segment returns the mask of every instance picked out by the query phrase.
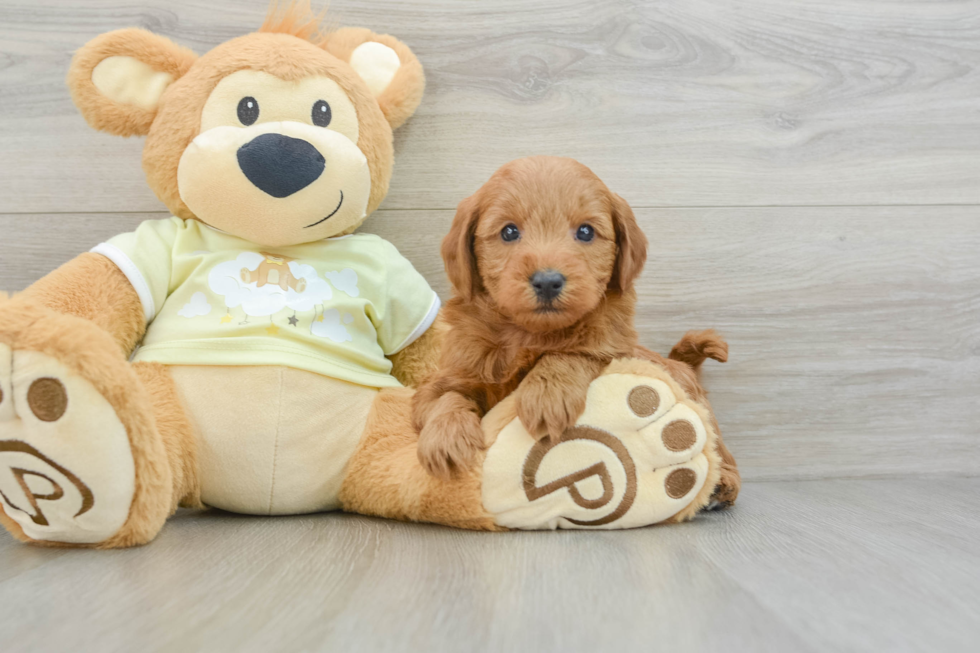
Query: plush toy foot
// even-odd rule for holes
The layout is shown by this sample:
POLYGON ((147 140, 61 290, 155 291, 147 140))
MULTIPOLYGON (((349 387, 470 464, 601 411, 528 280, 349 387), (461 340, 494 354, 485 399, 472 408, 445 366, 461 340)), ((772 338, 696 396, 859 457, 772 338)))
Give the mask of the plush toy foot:
POLYGON ((113 409, 93 385, 51 357, 35 351, 12 351, 8 345, 0 343, 0 504, 7 517, 15 523, 30 540, 69 543, 99 543, 116 534, 126 522, 134 494, 135 479, 133 458, 126 430, 113 409))
MULTIPOLYGON (((719 460, 708 414, 703 407, 691 400, 662 367, 648 362, 630 359, 613 362, 589 387, 586 408, 574 427, 565 432, 558 443, 533 439, 517 418, 508 420, 488 450, 483 469, 483 504, 498 525, 518 529, 588 528, 629 528, 689 518, 708 503, 719 474, 719 460)), ((506 421, 513 406, 501 404, 486 417, 485 425, 506 421)))

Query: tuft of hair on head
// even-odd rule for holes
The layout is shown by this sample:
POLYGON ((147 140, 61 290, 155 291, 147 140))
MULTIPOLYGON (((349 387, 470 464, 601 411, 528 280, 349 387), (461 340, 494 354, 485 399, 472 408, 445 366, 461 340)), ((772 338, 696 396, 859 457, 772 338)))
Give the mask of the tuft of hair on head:
POLYGON ((319 47, 323 47, 328 39, 331 30, 324 22, 328 7, 326 6, 316 14, 312 9, 310 0, 292 0, 282 3, 277 0, 271 0, 266 18, 258 31, 264 33, 274 33, 291 35, 306 40, 319 47))

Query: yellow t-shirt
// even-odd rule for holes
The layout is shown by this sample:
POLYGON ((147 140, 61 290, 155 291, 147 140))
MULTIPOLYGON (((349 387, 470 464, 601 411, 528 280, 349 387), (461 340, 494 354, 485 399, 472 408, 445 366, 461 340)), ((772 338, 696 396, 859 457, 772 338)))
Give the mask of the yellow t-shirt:
POLYGON ((175 218, 143 222, 134 232, 119 235, 91 250, 108 257, 125 273, 141 299, 149 327, 134 360, 179 365, 284 365, 371 387, 399 386, 386 356, 396 353, 421 336, 433 322, 440 307, 439 298, 413 266, 388 242, 372 234, 354 234, 295 246, 264 248, 195 221, 175 218))

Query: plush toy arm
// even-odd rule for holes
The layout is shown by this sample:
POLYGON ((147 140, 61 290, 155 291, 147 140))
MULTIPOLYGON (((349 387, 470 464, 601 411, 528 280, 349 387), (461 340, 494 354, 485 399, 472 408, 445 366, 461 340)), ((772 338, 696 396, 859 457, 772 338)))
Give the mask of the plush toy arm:
POLYGON ((13 301, 24 301, 45 307, 59 313, 84 318, 109 333, 127 355, 131 352, 144 333, 146 322, 144 312, 139 298, 131 283, 119 268, 106 257, 95 253, 85 253, 68 262, 42 278, 14 297, 13 301))
POLYGON ((418 387, 426 377, 430 375, 438 368, 440 353, 447 328, 440 313, 431 327, 420 337, 404 349, 390 357, 393 366, 392 373, 399 382, 408 387, 418 387))
POLYGON ((563 353, 550 353, 541 357, 515 391, 516 409, 522 424, 535 438, 550 437, 552 442, 557 443, 565 431, 573 425, 585 407, 589 384, 597 377, 608 362, 586 355, 563 353))

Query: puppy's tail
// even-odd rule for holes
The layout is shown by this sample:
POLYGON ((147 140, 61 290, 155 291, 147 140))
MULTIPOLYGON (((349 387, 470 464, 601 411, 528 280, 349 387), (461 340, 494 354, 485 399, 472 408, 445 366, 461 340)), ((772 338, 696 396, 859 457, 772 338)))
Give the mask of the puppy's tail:
POLYGON ((710 358, 723 363, 728 360, 728 344, 713 328, 701 331, 688 331, 672 349, 668 358, 686 363, 697 371, 706 359, 710 358))

